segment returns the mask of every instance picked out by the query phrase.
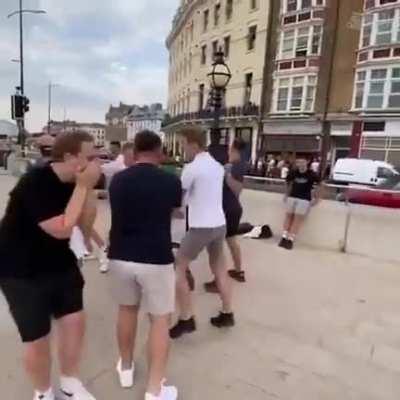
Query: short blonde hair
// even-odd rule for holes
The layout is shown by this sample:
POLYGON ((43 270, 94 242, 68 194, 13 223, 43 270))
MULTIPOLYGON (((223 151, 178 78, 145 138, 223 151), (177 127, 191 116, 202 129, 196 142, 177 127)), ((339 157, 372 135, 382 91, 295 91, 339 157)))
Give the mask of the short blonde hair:
POLYGON ((193 126, 195 127, 190 127, 184 128, 180 131, 180 135, 190 144, 197 144, 201 149, 205 149, 207 146, 207 139, 205 131, 199 127, 193 126))

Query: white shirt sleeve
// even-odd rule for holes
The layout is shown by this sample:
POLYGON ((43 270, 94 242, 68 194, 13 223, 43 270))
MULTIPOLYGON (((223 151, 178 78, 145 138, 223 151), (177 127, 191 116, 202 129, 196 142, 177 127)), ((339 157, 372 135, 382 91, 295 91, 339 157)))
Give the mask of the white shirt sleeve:
POLYGON ((194 183, 194 177, 193 168, 191 168, 191 165, 186 165, 188 166, 185 166, 182 172, 181 178, 183 191, 187 193, 188 192, 190 191, 194 183))

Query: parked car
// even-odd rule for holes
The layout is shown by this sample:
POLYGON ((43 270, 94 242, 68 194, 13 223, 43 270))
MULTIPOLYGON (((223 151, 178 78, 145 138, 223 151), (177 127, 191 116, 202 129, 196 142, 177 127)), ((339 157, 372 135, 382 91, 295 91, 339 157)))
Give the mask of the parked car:
POLYGON ((389 179, 377 186, 373 188, 367 186, 356 188, 349 188, 347 192, 347 197, 349 202, 352 203, 391 208, 400 208, 400 175, 398 175, 389 179))
POLYGON ((378 186, 382 184, 392 177, 399 176, 399 173, 392 165, 382 161, 378 161, 362 159, 344 158, 346 159, 339 159, 334 166, 333 175, 333 182, 341 184, 359 184, 373 186, 378 186))

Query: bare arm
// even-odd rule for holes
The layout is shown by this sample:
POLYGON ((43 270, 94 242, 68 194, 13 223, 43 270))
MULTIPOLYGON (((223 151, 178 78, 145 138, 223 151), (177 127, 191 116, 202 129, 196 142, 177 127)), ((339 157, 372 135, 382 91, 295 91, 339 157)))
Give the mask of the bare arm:
POLYGON ((239 197, 242 191, 244 186, 243 183, 237 180, 233 177, 231 173, 227 173, 225 178, 226 180, 226 182, 230 189, 234 192, 237 197, 239 197))
POLYGON ((82 212, 86 199, 88 190, 85 186, 77 184, 69 201, 64 214, 60 215, 39 223, 39 225, 46 233, 55 238, 60 240, 67 239, 71 236, 73 227, 77 224, 82 212))

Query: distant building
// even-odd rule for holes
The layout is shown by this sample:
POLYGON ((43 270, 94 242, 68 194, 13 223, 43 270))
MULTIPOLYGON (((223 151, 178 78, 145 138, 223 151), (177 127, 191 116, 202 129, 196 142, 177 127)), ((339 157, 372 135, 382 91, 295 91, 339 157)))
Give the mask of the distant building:
POLYGON ((6 120, 0 120, 0 139, 6 139, 12 137, 17 137, 18 135, 18 130, 17 126, 13 123, 6 120))
POLYGON ((109 143, 114 141, 123 142, 127 141, 127 123, 128 117, 136 106, 137 105, 128 105, 120 102, 119 106, 110 105, 109 109, 105 116, 106 124, 106 141, 109 143))
POLYGON ((143 130, 150 130, 160 134, 161 130, 161 126, 166 113, 161 103, 157 103, 149 106, 146 105, 142 107, 135 106, 129 115, 127 119, 127 140, 133 140, 137 133, 143 130))
POLYGON ((43 133, 49 133, 53 136, 66 132, 84 131, 88 133, 93 137, 94 141, 96 147, 104 147, 106 143, 106 128, 104 124, 96 123, 82 123, 74 121, 67 120, 65 121, 51 121, 50 126, 50 130, 47 124, 43 129, 43 133))

